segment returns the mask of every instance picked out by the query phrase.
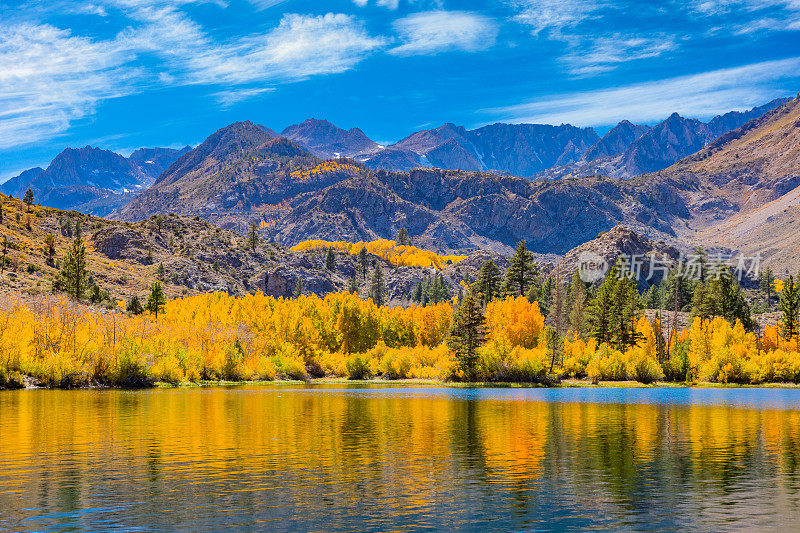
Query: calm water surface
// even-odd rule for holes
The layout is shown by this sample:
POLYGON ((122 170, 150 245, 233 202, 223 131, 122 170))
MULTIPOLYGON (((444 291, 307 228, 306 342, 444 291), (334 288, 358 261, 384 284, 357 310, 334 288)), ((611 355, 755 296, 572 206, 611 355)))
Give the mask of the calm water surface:
POLYGON ((124 391, 0 391, 0 530, 287 530, 540 530, 574 528, 739 530, 744 529, 794 530, 800 522, 800 390, 655 388, 651 389, 478 389, 273 386, 254 388, 124 391))

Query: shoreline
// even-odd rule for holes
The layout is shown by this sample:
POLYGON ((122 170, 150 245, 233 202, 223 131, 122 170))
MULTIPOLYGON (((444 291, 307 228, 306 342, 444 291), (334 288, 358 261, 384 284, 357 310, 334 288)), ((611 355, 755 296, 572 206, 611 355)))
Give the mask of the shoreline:
POLYGON ((709 382, 656 382, 649 384, 633 381, 602 381, 595 383, 587 379, 565 379, 555 384, 502 382, 451 382, 433 379, 419 379, 415 378, 391 380, 379 379, 354 380, 334 377, 314 378, 307 380, 210 381, 172 383, 156 381, 151 386, 137 387, 123 387, 98 384, 64 387, 51 387, 36 385, 33 380, 25 376, 22 386, 0 387, 0 391, 26 390, 98 390, 141 391, 157 389, 196 389, 220 387, 229 388, 258 387, 315 386, 343 385, 348 386, 376 386, 376 388, 399 388, 417 386, 428 388, 514 388, 525 389, 532 388, 555 389, 584 388, 594 389, 615 388, 630 389, 681 388, 782 389, 800 389, 800 383, 788 383, 782 382, 754 384, 721 383, 709 382))

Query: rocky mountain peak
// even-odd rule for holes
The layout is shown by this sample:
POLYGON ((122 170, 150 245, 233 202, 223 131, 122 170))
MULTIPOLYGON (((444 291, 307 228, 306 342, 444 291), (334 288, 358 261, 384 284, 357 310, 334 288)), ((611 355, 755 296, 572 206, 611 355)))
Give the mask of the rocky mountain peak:
POLYGON ((380 149, 379 145, 370 139, 357 127, 345 130, 336 126, 327 120, 312 118, 306 120, 299 124, 289 126, 283 130, 282 135, 294 141, 305 148, 318 157, 329 158, 340 156, 351 157, 361 154, 372 153, 380 149))

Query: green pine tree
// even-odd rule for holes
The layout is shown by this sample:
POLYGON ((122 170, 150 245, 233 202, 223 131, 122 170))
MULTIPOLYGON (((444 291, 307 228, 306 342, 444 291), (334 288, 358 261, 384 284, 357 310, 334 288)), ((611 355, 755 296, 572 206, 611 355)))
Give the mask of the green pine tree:
POLYGON ((800 324, 798 316, 800 309, 800 288, 794 278, 791 274, 784 282, 783 289, 780 295, 780 307, 782 315, 781 324, 781 333, 785 340, 789 341, 793 338, 797 338, 800 345, 800 324))
POLYGON ((589 294, 587 285, 581 278, 577 270, 572 279, 567 293, 568 317, 569 328, 573 333, 579 337, 584 337, 588 331, 588 319, 587 315, 589 303, 589 294))
POLYGON ((410 236, 405 227, 401 227, 397 235, 396 241, 398 245, 404 245, 408 246, 412 245, 412 240, 410 236))
POLYGON ((298 298, 303 294, 304 286, 302 278, 298 277, 298 279, 296 285, 294 289, 293 295, 296 300, 298 298))
POLYGON ((775 277, 773 271, 768 267, 760 272, 759 281, 760 289, 765 293, 768 304, 772 298, 772 294, 775 277))
POLYGON ((154 314, 155 319, 157 320, 159 312, 163 312, 166 304, 166 297, 161 282, 157 281, 153 283, 149 297, 144 309, 154 314))
POLYGON ((380 307, 384 305, 386 297, 386 290, 381 263, 376 263, 372 278, 370 283, 369 296, 375 304, 380 307))
POLYGON ((327 271, 336 272, 336 256, 332 248, 328 248, 325 262, 327 271))
POLYGON ((366 279, 368 270, 368 254, 366 248, 362 247, 358 254, 358 265, 361 275, 362 279, 366 279))
POLYGON ((80 237, 76 237, 65 255, 61 265, 61 269, 55 283, 55 288, 63 291, 76 300, 82 299, 86 290, 88 284, 87 280, 88 276, 86 268, 86 256, 85 247, 80 237))
POLYGON ((485 319, 480 302, 473 292, 469 291, 456 311, 451 328, 447 343, 449 348, 453 351, 458 362, 459 367, 468 381, 474 381, 476 377, 477 349, 485 342, 485 319))
POLYGON ((482 266, 480 270, 474 287, 475 293, 482 305, 485 306, 491 301, 500 295, 500 289, 502 282, 501 274, 493 259, 489 258, 482 266))
POLYGON ((248 235, 247 239, 252 251, 255 251, 259 241, 259 235, 258 231, 259 225, 257 221, 252 221, 249 226, 248 235))
POLYGON ((132 314, 137 315, 141 314, 144 310, 137 295, 133 295, 127 303, 126 310, 127 312, 132 314))
POLYGON ((707 281, 699 283, 695 289, 692 301, 692 315, 707 319, 718 315, 733 323, 739 320, 747 331, 753 331, 757 323, 752 319, 750 307, 741 288, 726 265, 717 264, 712 266, 715 274, 708 277, 707 281))
POLYGON ((507 295, 514 296, 514 297, 527 295, 531 285, 538 284, 538 266, 534 261, 533 254, 526 249, 526 240, 521 240, 518 244, 512 257, 503 282, 502 292, 507 295))
POLYGON ((31 212, 31 207, 34 202, 34 194, 33 192, 30 188, 26 190, 23 200, 27 207, 27 212, 31 212))

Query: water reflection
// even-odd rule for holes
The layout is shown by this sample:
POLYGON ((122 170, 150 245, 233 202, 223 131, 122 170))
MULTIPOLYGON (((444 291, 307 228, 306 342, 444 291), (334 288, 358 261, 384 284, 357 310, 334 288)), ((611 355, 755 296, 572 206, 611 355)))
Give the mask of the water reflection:
POLYGON ((592 389, 559 390, 272 387, 192 390, 116 391, 8 391, 0 395, 0 529, 149 529, 408 530, 428 527, 443 529, 554 529, 568 527, 607 527, 641 529, 690 528, 715 529, 789 527, 799 518, 800 392, 792 390, 592 389))

